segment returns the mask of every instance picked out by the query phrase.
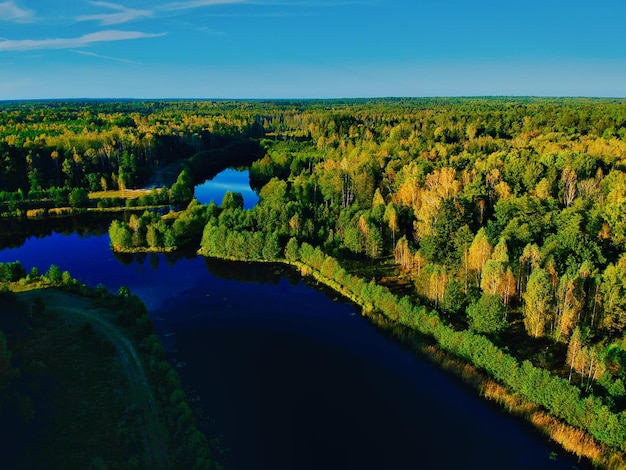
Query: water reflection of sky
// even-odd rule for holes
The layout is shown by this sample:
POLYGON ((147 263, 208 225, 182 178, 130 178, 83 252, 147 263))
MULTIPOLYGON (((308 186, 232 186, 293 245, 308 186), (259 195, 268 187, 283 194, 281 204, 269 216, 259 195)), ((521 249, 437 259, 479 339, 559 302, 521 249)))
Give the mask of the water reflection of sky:
POLYGON ((62 271, 69 271, 76 279, 90 286, 102 284, 114 292, 122 285, 127 286, 145 302, 149 309, 158 308, 165 300, 178 295, 185 291, 200 273, 207 272, 202 259, 182 259, 175 264, 168 261, 164 254, 136 255, 128 259, 133 261, 126 265, 110 250, 108 234, 94 236, 73 234, 65 235, 56 233, 42 238, 31 237, 21 247, 0 250, 0 262, 4 263, 19 260, 28 272, 33 267, 37 267, 43 274, 53 264, 59 266, 62 271))
POLYGON ((249 209, 255 206, 259 199, 257 194, 250 188, 248 171, 239 171, 232 169, 227 169, 217 174, 214 178, 196 186, 194 194, 197 200, 203 204, 207 204, 212 201, 220 205, 226 192, 231 191, 242 193, 244 200, 244 208, 249 209))
POLYGON ((0 250, 0 262, 20 260, 28 270, 34 265, 43 271, 54 263, 89 285, 103 284, 114 291, 125 284, 146 303, 167 350, 176 352, 176 360, 189 365, 181 372, 200 396, 229 442, 244 458, 233 452, 233 468, 252 468, 266 457, 276 469, 305 468, 310 455, 299 451, 296 442, 290 442, 289 454, 284 454, 283 439, 317 439, 316 464, 327 461, 325 468, 349 468, 342 459, 355 459, 358 468, 414 468, 416 453, 425 468, 514 468, 570 469, 572 461, 560 453, 557 463, 547 459, 551 450, 539 435, 530 432, 513 419, 500 414, 440 372, 379 334, 350 305, 334 302, 305 284, 270 275, 254 265, 220 263, 215 266, 201 258, 173 260, 162 254, 130 257, 125 263, 110 251, 108 235, 53 234, 45 237, 28 239, 22 247, 0 250), (265 283, 237 280, 234 270, 259 270, 253 278, 263 278, 265 283), (229 429, 228 424, 233 418, 246 432, 242 436, 229 429), (341 440, 344 450, 333 450, 328 446, 341 440), (459 454, 447 452, 452 444, 459 454), (207 388, 202 384, 205 377, 210 378, 207 388), (227 278, 213 275, 214 270, 227 278))

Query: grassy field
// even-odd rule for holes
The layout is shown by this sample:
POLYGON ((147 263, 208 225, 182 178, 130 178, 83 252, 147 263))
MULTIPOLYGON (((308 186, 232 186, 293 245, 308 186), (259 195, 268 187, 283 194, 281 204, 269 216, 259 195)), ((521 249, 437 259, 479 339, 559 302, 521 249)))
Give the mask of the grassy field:
POLYGON ((6 333, 14 367, 19 368, 19 377, 0 394, 0 416, 5 424, 14 423, 18 430, 14 445, 6 444, 3 455, 13 455, 12 462, 19 468, 105 468, 104 464, 109 468, 163 468, 164 430, 159 420, 151 390, 133 344, 114 323, 115 313, 93 305, 89 299, 51 289, 38 289, 17 293, 14 299, 0 303, 0 326, 6 333))
POLYGON ((130 199, 134 199, 151 194, 152 189, 127 189, 125 190, 115 190, 92 192, 89 193, 89 199, 100 199, 113 198, 130 199))

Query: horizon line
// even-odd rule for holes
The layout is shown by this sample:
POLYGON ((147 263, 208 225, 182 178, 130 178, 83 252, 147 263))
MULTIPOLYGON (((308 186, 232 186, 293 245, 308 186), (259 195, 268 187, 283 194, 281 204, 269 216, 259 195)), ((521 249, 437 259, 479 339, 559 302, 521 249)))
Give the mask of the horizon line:
POLYGON ((61 97, 39 98, 0 98, 0 103, 9 102, 32 102, 55 101, 291 101, 295 100, 302 101, 310 101, 355 100, 384 100, 415 99, 476 99, 480 98, 489 99, 505 98, 510 99, 601 99, 626 100, 626 96, 592 95, 544 95, 540 94, 534 95, 484 95, 480 94, 474 95, 448 95, 391 95, 387 96, 379 95, 374 96, 312 97, 85 97, 61 97))

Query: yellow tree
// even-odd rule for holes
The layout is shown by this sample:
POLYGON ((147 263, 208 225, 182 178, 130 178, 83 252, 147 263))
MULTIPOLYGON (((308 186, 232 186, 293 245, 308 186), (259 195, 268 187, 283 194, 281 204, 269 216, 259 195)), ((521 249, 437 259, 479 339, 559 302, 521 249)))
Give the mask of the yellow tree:
POLYGON ((439 216, 439 211, 442 199, 437 193, 436 191, 430 190, 422 190, 420 201, 421 203, 419 207, 415 212, 415 217, 416 219, 414 223, 415 235, 416 241, 429 235, 433 232, 433 228, 437 221, 439 216))
POLYGON ((380 191, 380 188, 377 188, 374 194, 374 196, 372 202, 372 208, 374 208, 380 205, 385 205, 385 202, 383 197, 380 191))
POLYGON ((490 258, 493 251, 493 247, 489 241, 485 229, 481 228, 476 235, 470 246, 468 254, 468 269, 474 273, 475 277, 476 285, 480 285, 480 279, 484 266, 490 258))
POLYGON ((389 228, 392 232, 392 243, 395 247, 395 233, 399 228, 398 221, 398 217, 395 205, 391 203, 386 206, 384 215, 384 219, 387 223, 389 228))
POLYGON ((575 326, 584 305, 584 292, 581 285, 580 279, 565 275, 560 280, 557 293, 557 300, 558 302, 556 311, 554 336, 557 341, 564 341, 571 333, 575 326))
POLYGON ((420 194, 422 190, 420 183, 423 179, 423 175, 420 168, 413 163, 409 163, 408 165, 404 166, 398 174, 398 180, 401 181, 396 192, 395 199, 397 203, 408 207, 412 207, 414 211, 418 210, 421 203, 420 198, 420 194))
POLYGON ((420 276, 421 272, 421 271, 426 265, 426 260, 422 254, 418 251, 419 252, 416 252, 414 256, 413 267, 417 272, 417 276, 420 276))
POLYGON ((428 189, 437 193, 442 199, 456 198, 461 190, 461 183, 456 178, 456 172, 455 168, 445 167, 431 173, 426 177, 425 186, 428 189))
POLYGON ((527 284, 529 278, 532 271, 540 266, 541 258, 541 254, 538 245, 534 244, 535 243, 526 245, 520 258, 520 266, 525 273, 523 278, 521 272, 518 284, 518 291, 522 291, 525 284, 527 284))
POLYGON ((300 230, 301 223, 300 222, 300 217, 298 213, 296 213, 290 218, 289 223, 290 233, 297 236, 299 234, 300 230))
POLYGON ((394 250, 394 256, 396 264, 399 264, 403 269, 408 271, 412 269, 414 262, 414 257, 410 250, 409 246, 408 241, 404 235, 397 243, 394 250))
POLYGON ((505 264, 509 263, 508 249, 505 238, 501 238, 497 245, 494 247, 491 259, 498 261, 505 264))
POLYGON ((540 337, 544 335, 546 326, 550 319, 550 311, 552 296, 552 288, 550 278, 547 272, 541 268, 537 268, 531 273, 528 283, 526 292, 523 296, 524 302, 524 323, 527 333, 534 337, 540 337))
POLYGON ((445 268, 438 265, 433 265, 431 274, 430 275, 427 296, 434 304, 437 309, 439 302, 441 302, 448 282, 448 274, 445 269, 445 268))
POLYGON ((574 200, 576 196, 577 182, 577 176, 574 170, 568 165, 563 169, 561 180, 563 184, 563 195, 562 195, 564 206, 569 207, 574 200))
POLYGON ((480 286, 484 292, 493 295, 500 295, 503 289, 503 285, 505 276, 505 267, 502 262, 490 259, 485 264, 482 271, 480 286))
POLYGON ((501 287, 500 295, 505 306, 508 306, 511 298, 515 295, 516 291, 516 281, 511 268, 507 268, 501 287))
POLYGON ((583 345, 582 344, 580 329, 576 326, 569 341, 566 359, 566 364, 570 366, 570 369, 568 379, 571 383, 572 373, 575 368, 577 364, 578 357, 583 345))

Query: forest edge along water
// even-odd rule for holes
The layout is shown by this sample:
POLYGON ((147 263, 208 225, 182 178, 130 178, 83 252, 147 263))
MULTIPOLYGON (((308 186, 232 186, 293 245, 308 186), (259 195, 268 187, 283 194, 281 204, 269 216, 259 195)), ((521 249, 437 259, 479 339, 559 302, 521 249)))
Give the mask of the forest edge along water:
POLYGON ((92 235, 86 225, 82 233, 54 233, 28 240, 19 248, 0 250, 0 263, 20 258, 27 269, 56 264, 94 286, 101 283, 113 290, 125 284, 146 303, 161 339, 194 402, 201 429, 220 443, 226 468, 342 468, 356 464, 363 468, 410 468, 418 461, 430 468, 474 467, 498 468, 570 468, 576 462, 545 443, 536 434, 477 399, 461 385, 397 345, 363 319, 351 305, 334 300, 303 284, 293 272, 273 265, 245 264, 198 258, 169 261, 165 255, 134 256, 128 265, 119 262, 109 249, 108 237, 96 228, 92 235), (447 451, 451 441, 459 452, 447 451), (58 256, 72 251, 73 257, 58 256))
MULTIPOLYGON (((621 200, 624 109, 621 100, 513 98, 462 99, 348 100, 285 102, 125 102, 7 103, 0 114, 1 185, 0 218, 19 222, 11 233, 28 234, 18 220, 68 216, 89 211, 114 218, 107 230, 114 253, 112 261, 158 268, 162 259, 169 263, 195 259, 194 252, 213 258, 290 264, 357 303, 372 321, 428 355, 514 412, 519 413, 575 453, 608 468, 623 468, 626 434, 625 396, 626 351, 623 279, 625 270, 621 200), (226 192, 221 203, 200 204, 193 196, 197 185, 226 164, 249 166, 249 175, 260 201, 248 210, 240 192, 226 192), (170 185, 140 194, 131 189, 144 186, 155 169, 180 161, 178 177, 170 185)), ((4 280, 20 273, 15 264, 1 266, 4 280)), ((66 278, 57 267, 49 276, 66 278)))

